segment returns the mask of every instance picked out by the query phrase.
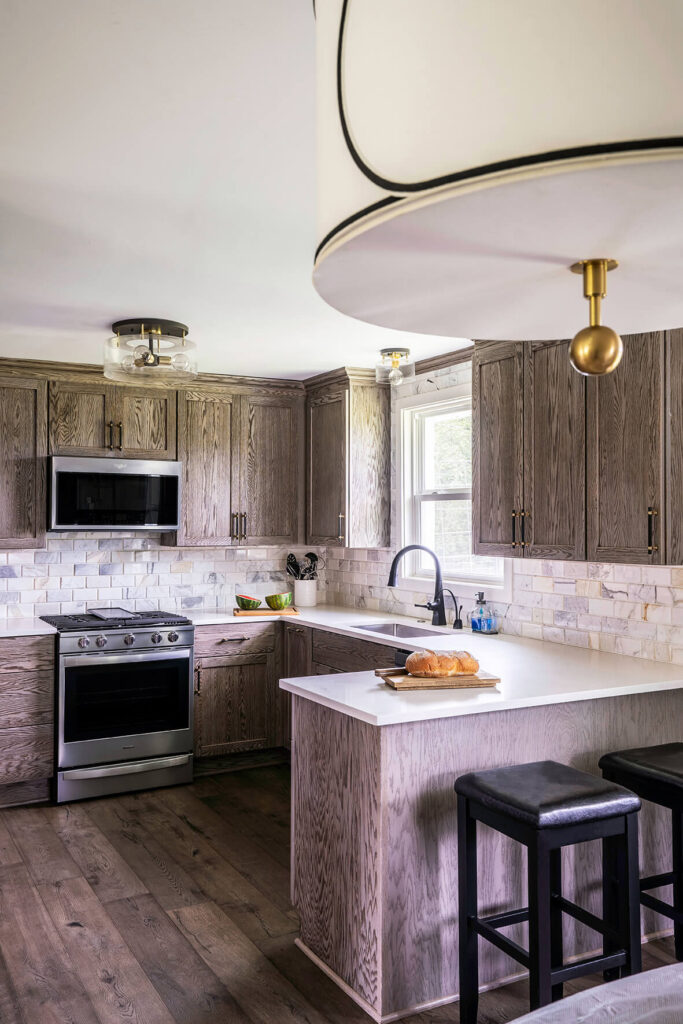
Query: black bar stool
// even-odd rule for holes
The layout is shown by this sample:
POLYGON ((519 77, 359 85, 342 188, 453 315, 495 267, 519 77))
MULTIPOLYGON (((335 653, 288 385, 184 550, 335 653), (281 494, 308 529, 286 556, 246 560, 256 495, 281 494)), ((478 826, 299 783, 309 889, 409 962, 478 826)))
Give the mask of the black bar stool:
POLYGON ((608 977, 620 971, 622 976, 641 971, 637 829, 638 797, 619 786, 591 774, 551 761, 544 761, 470 773, 459 777, 455 784, 458 800, 460 1024, 476 1024, 478 1004, 478 936, 485 938, 529 970, 531 1009, 536 1009, 562 997, 562 983, 602 969, 608 977), (528 847, 528 907, 484 917, 478 917, 476 823, 480 821, 528 847), (603 839, 603 918, 598 917, 561 896, 561 847, 594 839, 603 839), (603 935, 603 954, 564 966, 562 944, 562 912, 567 914, 603 935), (529 952, 500 932, 501 928, 529 921, 529 952))
POLYGON ((644 799, 670 809, 672 820, 672 871, 644 878, 640 882, 640 899, 642 904, 671 919, 674 923, 675 954, 678 961, 683 961, 683 743, 670 743, 654 746, 609 753, 602 757, 599 764, 605 778, 623 785, 632 790, 644 799), (672 905, 651 895, 648 890, 671 884, 673 888, 672 905))

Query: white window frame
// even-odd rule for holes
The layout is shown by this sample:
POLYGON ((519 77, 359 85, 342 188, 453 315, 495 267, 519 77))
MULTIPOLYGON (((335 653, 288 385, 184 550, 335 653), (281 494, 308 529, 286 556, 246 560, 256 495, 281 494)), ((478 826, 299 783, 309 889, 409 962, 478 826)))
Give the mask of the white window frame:
MULTIPOLYGON (((415 484, 421 482, 423 467, 414 460, 421 457, 422 448, 419 442, 424 421, 413 416, 416 411, 440 411, 444 406, 471 408, 472 396, 471 385, 466 383, 452 387, 397 399, 395 403, 395 435, 398 439, 398 463, 396 468, 399 539, 400 546, 419 542, 419 508, 421 501, 445 498, 465 498, 471 496, 471 489, 444 490, 417 497, 415 484)), ((444 570, 444 585, 452 589, 458 598, 474 601, 478 592, 484 590, 488 601, 493 603, 497 601, 510 603, 512 594, 512 566, 510 558, 503 560, 503 579, 456 577, 444 570)), ((419 567, 419 554, 415 552, 404 556, 398 588, 432 595, 434 588, 434 572, 419 567)))

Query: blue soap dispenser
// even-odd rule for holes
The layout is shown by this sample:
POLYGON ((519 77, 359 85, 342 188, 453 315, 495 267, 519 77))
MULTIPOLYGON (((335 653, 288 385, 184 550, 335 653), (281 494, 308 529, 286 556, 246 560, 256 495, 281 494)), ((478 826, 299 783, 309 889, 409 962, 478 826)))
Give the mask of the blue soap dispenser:
POLYGON ((476 605, 471 617, 471 627, 473 632, 478 632, 488 634, 497 634, 497 619, 495 613, 488 607, 484 596, 484 592, 478 592, 476 605))

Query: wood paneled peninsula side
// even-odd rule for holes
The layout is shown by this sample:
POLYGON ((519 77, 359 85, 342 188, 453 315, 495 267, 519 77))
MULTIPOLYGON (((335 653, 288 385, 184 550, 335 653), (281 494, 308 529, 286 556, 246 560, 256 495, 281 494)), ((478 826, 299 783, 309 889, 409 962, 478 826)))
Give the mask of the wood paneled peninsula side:
MULTIPOLYGON (((371 670, 280 680, 292 700, 292 896, 301 920, 300 947, 377 1021, 388 1021, 458 998, 458 923, 455 778, 466 771, 551 758, 597 774, 599 756, 610 750, 679 740, 683 708, 683 670, 672 666, 501 635, 485 638, 466 635, 459 641, 502 681, 497 690, 397 692, 386 687, 371 670)), ((483 826, 479 832, 480 914, 526 905, 526 860, 522 847, 483 826)), ((599 842, 563 850, 564 895, 599 914, 601 867, 599 842)), ((664 809, 646 805, 641 812, 641 872, 650 875, 670 869, 670 822, 664 809)), ((519 966, 489 944, 481 948, 480 983, 490 988, 519 974, 519 966)), ((567 917, 565 927, 565 957, 598 950, 599 936, 567 917)), ((643 934, 668 933, 670 923, 643 909, 643 934)), ((526 925, 511 928, 509 936, 526 946, 526 925)), ((452 633, 430 640, 430 646, 453 647, 452 633)), ((402 639, 393 645, 414 649, 419 645, 402 639)), ((386 663, 393 664, 393 652, 388 649, 386 663)))

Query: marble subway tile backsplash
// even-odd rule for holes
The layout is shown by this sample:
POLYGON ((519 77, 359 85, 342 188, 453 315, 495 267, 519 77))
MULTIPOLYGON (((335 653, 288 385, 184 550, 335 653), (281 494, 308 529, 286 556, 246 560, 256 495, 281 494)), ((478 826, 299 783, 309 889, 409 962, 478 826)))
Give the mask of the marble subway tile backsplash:
MULTIPOLYGON (((173 548, 161 545, 159 539, 143 533, 124 535, 99 533, 49 534, 45 550, 21 550, 0 552, 0 618, 81 612, 88 607, 119 604, 136 611, 161 609, 180 612, 192 609, 223 609, 234 605, 234 594, 246 590, 255 597, 291 589, 291 578, 285 574, 286 554, 291 549, 299 558, 311 547, 217 548, 173 548)), ((322 569, 318 583, 320 604, 326 599, 325 569, 322 569)))

